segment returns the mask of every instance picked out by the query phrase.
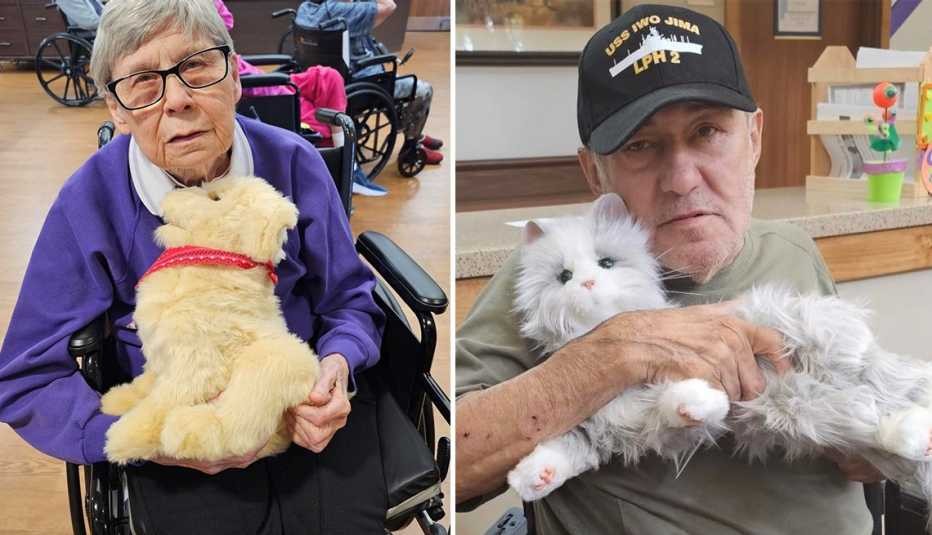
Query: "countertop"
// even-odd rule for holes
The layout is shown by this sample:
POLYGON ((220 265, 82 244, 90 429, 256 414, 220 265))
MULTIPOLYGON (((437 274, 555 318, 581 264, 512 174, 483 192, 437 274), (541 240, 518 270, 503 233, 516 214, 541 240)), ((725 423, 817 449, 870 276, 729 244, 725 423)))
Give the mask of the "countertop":
MULTIPOLYGON (((932 197, 917 199, 904 199, 895 204, 877 204, 816 192, 806 192, 804 187, 759 189, 755 196, 753 218, 785 221, 799 226, 815 238, 893 229, 932 224, 932 197)), ((581 214, 586 210, 587 204, 567 204, 539 207, 456 213, 456 279, 490 276, 498 269, 520 240, 521 227, 506 225, 507 222, 581 214)))

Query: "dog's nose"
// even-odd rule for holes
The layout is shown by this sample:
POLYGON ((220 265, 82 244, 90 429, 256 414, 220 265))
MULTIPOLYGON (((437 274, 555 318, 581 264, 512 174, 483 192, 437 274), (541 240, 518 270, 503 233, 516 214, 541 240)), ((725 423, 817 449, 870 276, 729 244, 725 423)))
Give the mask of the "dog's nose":
POLYGON ((594 287, 595 283, 595 282, 592 278, 581 283, 582 286, 589 290, 590 290, 594 287))

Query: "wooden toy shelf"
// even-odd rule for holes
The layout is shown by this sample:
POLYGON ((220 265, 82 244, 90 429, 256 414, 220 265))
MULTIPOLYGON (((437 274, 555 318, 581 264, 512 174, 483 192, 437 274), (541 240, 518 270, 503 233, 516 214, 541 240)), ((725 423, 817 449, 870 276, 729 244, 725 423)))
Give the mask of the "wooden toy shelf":
MULTIPOLYGON (((807 132, 810 136, 810 173, 806 178, 806 190, 835 193, 842 196, 863 199, 867 193, 867 180, 827 176, 831 167, 830 159, 818 135, 866 135, 867 131, 862 120, 816 120, 819 102, 827 102, 830 86, 837 85, 875 84, 882 82, 900 83, 905 82, 919 82, 922 94, 922 85, 932 83, 932 48, 917 67, 895 68, 857 68, 855 59, 846 46, 828 46, 808 72, 808 80, 811 84, 811 120, 807 121, 807 132)), ((902 198, 919 198, 929 195, 923 185, 917 180, 903 182, 902 198)), ((918 117, 901 117, 897 118, 897 129, 901 135, 917 135, 918 117)))

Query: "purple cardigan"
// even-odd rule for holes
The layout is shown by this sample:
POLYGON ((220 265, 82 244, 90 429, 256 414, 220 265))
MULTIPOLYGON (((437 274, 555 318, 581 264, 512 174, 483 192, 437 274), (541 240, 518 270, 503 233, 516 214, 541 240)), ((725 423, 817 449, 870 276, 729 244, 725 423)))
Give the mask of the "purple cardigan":
MULTIPOLYGON (((104 461, 105 432, 116 418, 100 413, 100 396, 87 385, 66 349, 70 335, 107 310, 116 329, 118 361, 133 376, 140 374, 144 361, 138 336, 131 326, 136 282, 163 250, 153 241, 153 232, 163 222, 147 210, 136 194, 129 175, 128 154, 129 136, 119 136, 91 157, 64 185, 48 214, 32 254, 0 356, 0 419, 36 448, 52 456, 77 463, 104 461)), ((300 213, 297 227, 289 232, 285 248, 287 257, 279 263, 277 290, 289 329, 304 340, 315 340, 315 349, 321 357, 335 352, 345 355, 352 374, 377 363, 384 317, 371 297, 375 277, 356 255, 349 226, 331 178, 318 152, 297 135, 237 115, 251 147, 256 175, 264 178, 295 203, 300 213)))

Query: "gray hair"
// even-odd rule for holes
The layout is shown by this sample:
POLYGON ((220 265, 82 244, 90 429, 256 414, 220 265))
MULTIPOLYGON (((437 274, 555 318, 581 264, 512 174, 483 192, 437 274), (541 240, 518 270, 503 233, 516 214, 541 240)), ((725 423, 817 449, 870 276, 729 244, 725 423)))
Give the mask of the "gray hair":
POLYGON ((232 39, 212 0, 110 0, 104 9, 94 42, 90 66, 90 75, 95 81, 99 91, 106 93, 106 84, 111 81, 113 66, 122 58, 136 51, 154 35, 170 28, 176 28, 192 41, 196 39, 205 37, 217 45, 233 45, 232 39))

